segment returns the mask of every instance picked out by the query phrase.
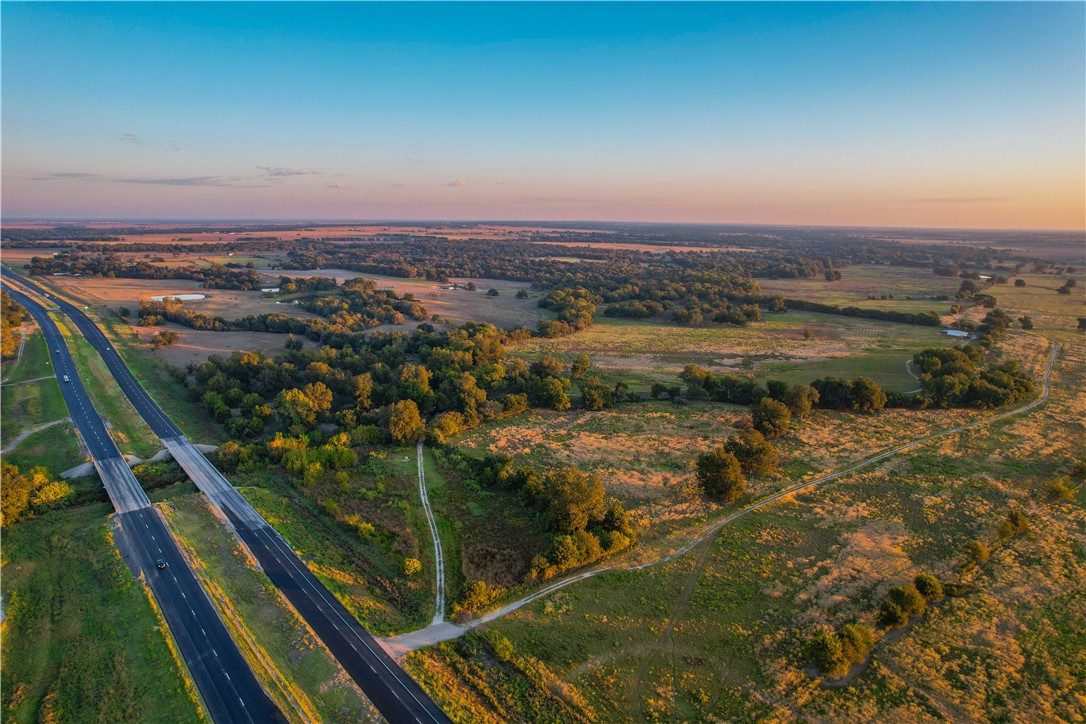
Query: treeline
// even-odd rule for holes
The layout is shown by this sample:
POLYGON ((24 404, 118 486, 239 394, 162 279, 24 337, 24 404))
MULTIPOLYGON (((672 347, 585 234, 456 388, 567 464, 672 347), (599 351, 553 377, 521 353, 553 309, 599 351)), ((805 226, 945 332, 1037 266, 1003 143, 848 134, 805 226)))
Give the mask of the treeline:
POLYGON ((193 265, 177 266, 164 266, 141 260, 135 261, 112 254, 81 254, 64 252, 51 257, 33 256, 28 267, 30 276, 40 276, 56 274, 80 275, 90 277, 128 278, 161 280, 180 279, 199 281, 204 289, 225 289, 244 290, 259 289, 261 285, 260 274, 254 269, 231 269, 219 264, 213 264, 207 267, 193 265))
POLYGON ((27 313, 24 307, 14 301, 5 289, 0 289, 0 359, 11 359, 16 357, 21 340, 21 336, 17 329, 27 317, 27 313))

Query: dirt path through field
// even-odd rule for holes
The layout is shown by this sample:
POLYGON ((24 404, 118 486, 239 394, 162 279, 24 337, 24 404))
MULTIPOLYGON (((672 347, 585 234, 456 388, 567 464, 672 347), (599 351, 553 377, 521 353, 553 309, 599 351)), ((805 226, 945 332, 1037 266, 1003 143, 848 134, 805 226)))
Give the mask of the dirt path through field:
MULTIPOLYGON (((398 656, 425 646, 458 637, 484 624, 495 620, 551 593, 572 584, 607 572, 625 570, 636 571, 659 565, 685 555, 701 544, 715 537, 724 526, 740 517, 880 462, 904 452, 943 438, 1027 412, 1045 403, 1050 396, 1050 378, 1057 356, 1059 345, 1053 341, 1042 383, 1042 394, 1034 401, 983 419, 924 436, 915 440, 896 446, 841 470, 789 487, 720 518, 701 534, 691 539, 674 551, 655 560, 634 566, 624 565, 611 565, 590 569, 553 583, 479 618, 461 625, 442 623, 413 632, 378 641, 391 653, 398 656)), ((696 566, 692 575, 695 579, 700 567, 696 566)))
POLYGON ((0 454, 6 454, 16 447, 24 440, 31 435, 35 433, 53 426, 64 423, 71 422, 71 417, 64 418, 48 422, 25 431, 17 436, 4 448, 0 450, 0 454))

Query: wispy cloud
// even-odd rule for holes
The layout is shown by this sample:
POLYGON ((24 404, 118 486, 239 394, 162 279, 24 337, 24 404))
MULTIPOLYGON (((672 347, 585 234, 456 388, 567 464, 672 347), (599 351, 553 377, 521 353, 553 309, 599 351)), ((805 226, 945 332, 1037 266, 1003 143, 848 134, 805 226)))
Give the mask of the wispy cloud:
POLYGON ((75 172, 57 172, 55 173, 49 173, 38 176, 31 177, 31 180, 38 181, 71 180, 108 180, 98 174, 93 173, 75 172))
POLYGON ((137 145, 144 145, 144 141, 140 137, 133 133, 125 133, 120 136, 121 141, 137 145))
POLYGON ((457 179, 448 183, 447 186, 455 188, 462 188, 468 186, 468 182, 463 179, 457 179))
POLYGON ((253 188, 268 187, 268 183, 257 183, 258 179, 247 177, 201 176, 193 177, 144 177, 118 178, 114 180, 120 183, 154 185, 227 187, 242 188, 253 188))
POLYGON ((286 167, 258 166, 257 168, 265 172, 266 175, 270 177, 283 178, 288 177, 314 175, 324 175, 322 172, 310 169, 301 169, 286 167))

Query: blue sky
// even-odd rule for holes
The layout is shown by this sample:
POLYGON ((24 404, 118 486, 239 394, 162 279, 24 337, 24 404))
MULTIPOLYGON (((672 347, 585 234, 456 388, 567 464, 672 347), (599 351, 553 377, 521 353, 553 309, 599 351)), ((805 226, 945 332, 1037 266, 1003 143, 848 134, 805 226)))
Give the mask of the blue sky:
POLYGON ((3 12, 3 211, 6 216, 99 217, 593 219, 1050 228, 1083 228, 1086 97, 1086 5, 1076 4, 626 4, 4 3, 3 12))

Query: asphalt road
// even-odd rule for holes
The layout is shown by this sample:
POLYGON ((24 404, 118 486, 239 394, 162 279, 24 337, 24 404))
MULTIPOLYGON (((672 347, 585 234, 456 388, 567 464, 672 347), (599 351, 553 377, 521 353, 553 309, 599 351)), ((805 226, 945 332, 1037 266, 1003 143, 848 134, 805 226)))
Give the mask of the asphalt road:
POLYGON ((447 722, 451 721, 429 696, 385 651, 376 641, 320 582, 281 537, 180 431, 141 386, 97 325, 76 306, 54 297, 45 290, 17 275, 8 273, 24 284, 55 301, 102 357, 129 400, 201 491, 228 517, 273 584, 282 592, 383 716, 391 722, 447 722))
POLYGON ((113 519, 115 543, 135 575, 142 575, 152 591, 208 712, 217 724, 285 721, 261 687, 202 588, 185 561, 174 539, 129 468, 89 399, 58 328, 45 309, 24 294, 4 283, 13 299, 25 307, 35 319, 45 336, 61 388, 73 421, 93 458, 94 464, 118 513, 113 519), (168 564, 164 570, 157 567, 159 559, 168 564))

